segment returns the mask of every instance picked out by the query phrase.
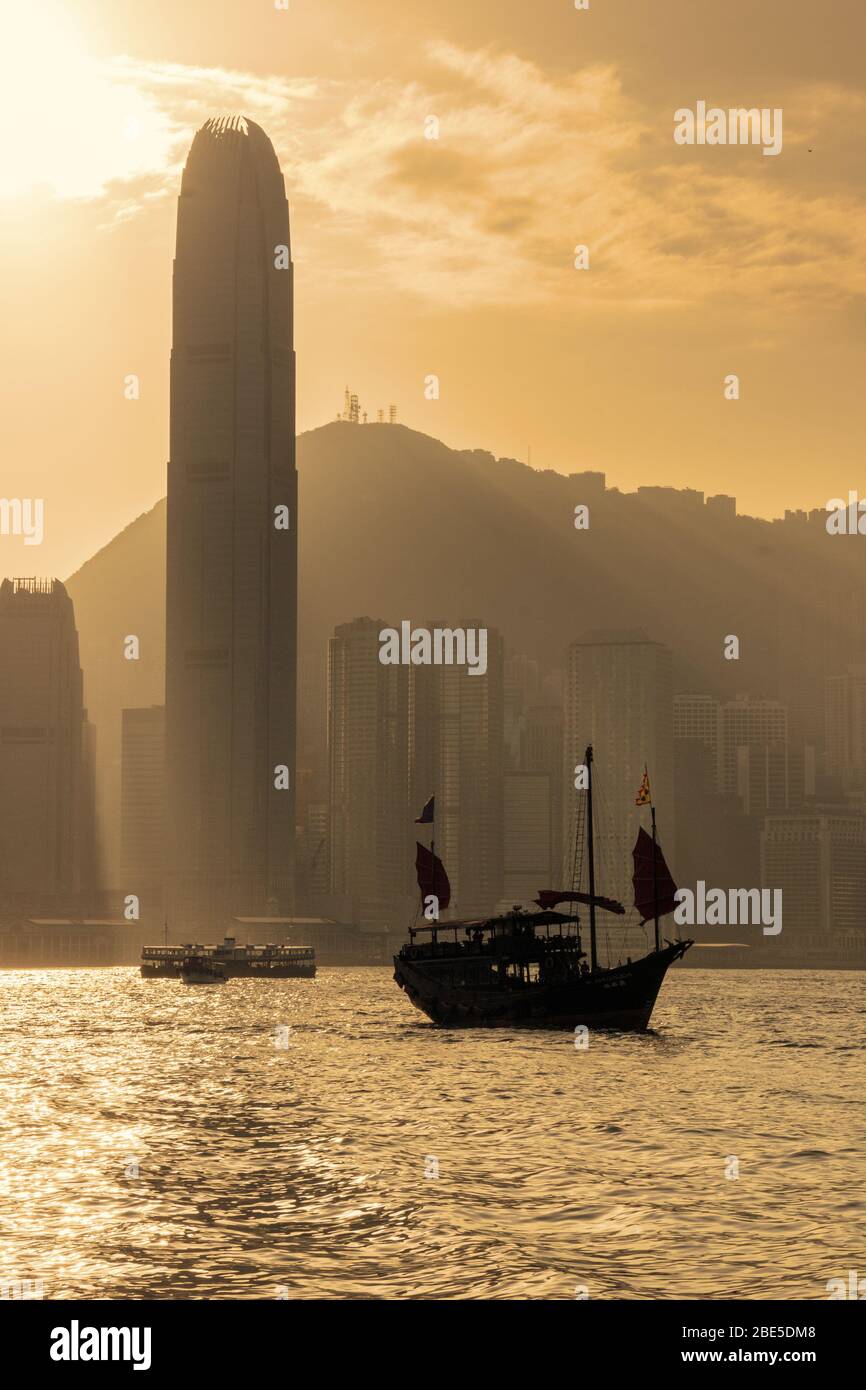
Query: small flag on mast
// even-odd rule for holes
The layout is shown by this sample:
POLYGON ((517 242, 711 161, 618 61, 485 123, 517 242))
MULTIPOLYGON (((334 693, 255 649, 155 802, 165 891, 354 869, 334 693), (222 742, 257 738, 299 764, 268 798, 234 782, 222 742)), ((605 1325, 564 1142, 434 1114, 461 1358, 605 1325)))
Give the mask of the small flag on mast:
POLYGON ((435 797, 431 796, 425 804, 420 816, 415 820, 415 824, 429 824, 434 822, 435 806, 435 797))
POLYGON ((636 797, 635 803, 637 806, 652 805, 652 800, 649 779, 646 764, 641 786, 636 797))

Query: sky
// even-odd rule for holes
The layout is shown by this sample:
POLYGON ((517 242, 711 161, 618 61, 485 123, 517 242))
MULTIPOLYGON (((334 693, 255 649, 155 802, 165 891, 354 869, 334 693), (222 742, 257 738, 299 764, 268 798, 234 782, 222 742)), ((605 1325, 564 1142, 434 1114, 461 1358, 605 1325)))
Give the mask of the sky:
POLYGON ((295 272, 299 433, 335 418, 347 383, 371 414, 395 402, 399 420, 459 448, 480 448, 566 473, 599 468, 622 490, 658 483, 736 495, 739 511, 770 517, 866 488, 863 472, 866 299, 865 8, 861 0, 593 0, 581 11, 569 0, 345 0, 236 1, 0 0, 0 263, 3 498, 44 498, 43 544, 0 535, 2 573, 67 575, 165 493, 172 263, 179 176, 193 133, 209 115, 237 112, 258 121, 272 138, 287 181, 295 272), (775 158, 754 145, 677 145, 673 113, 696 105, 782 109, 783 147, 775 158), (727 375, 739 376, 739 400, 725 399, 727 375), (589 269, 574 268, 576 246, 588 246, 589 269), (124 396, 129 375, 140 378, 140 399, 124 396), (429 376, 439 377, 438 400, 424 394, 429 376))

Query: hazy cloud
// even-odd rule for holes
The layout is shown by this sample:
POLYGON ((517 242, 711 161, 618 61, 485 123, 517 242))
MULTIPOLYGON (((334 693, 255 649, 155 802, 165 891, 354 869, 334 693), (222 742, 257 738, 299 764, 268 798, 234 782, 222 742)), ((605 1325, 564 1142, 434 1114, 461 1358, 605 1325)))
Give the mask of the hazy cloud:
POLYGON ((173 193, 192 133, 210 113, 236 109, 262 122, 273 139, 286 171, 301 255, 327 281, 352 275, 442 304, 519 303, 695 303, 711 299, 831 301, 866 292, 862 250, 866 221, 863 198, 827 176, 810 184, 784 167, 784 159, 808 159, 805 141, 831 140, 835 127, 863 109, 863 98, 829 83, 792 94, 781 159, 767 162, 756 149, 693 149, 673 146, 673 112, 640 109, 609 65, 556 75, 510 53, 463 50, 437 41, 425 48, 426 71, 440 75, 436 85, 391 80, 322 83, 116 58, 102 73, 111 89, 133 92, 143 151, 153 150, 152 169, 137 169, 134 182, 114 176, 107 193, 117 216, 127 217, 162 188, 173 193), (574 247, 584 242, 590 248, 590 272, 573 270, 574 247), (425 118, 440 120, 440 139, 424 139, 425 118))

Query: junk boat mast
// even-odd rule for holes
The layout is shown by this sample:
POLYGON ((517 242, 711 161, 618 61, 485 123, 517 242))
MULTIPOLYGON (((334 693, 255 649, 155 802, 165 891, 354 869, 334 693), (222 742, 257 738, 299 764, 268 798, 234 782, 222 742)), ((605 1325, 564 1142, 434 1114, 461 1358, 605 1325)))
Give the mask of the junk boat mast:
MULTIPOLYGON (((595 877, 592 780, 593 751, 591 744, 586 748, 585 759, 587 770, 587 834, 589 881, 590 953, 591 969, 594 973, 598 969, 595 897, 595 877)), ((575 840, 575 859, 577 854, 577 834, 575 840)))

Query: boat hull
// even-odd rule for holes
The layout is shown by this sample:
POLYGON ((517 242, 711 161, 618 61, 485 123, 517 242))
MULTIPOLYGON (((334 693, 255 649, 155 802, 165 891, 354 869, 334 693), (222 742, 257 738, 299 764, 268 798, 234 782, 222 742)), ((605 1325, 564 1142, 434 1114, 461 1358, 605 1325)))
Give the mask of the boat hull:
MULTIPOLYGON (((279 979, 286 978, 314 978, 316 973, 315 963, 285 964, 264 964, 226 961, 220 963, 223 967, 227 978, 279 979)), ((153 963, 143 963, 140 968, 142 978, 180 978, 180 968, 171 962, 157 964, 153 963)))
POLYGON ((515 987, 469 988, 452 983, 455 972, 462 964, 459 958, 408 960, 401 954, 394 958, 394 978, 413 1004, 437 1025, 445 1027, 517 1027, 573 1030, 577 1026, 633 1031, 646 1030, 666 971, 693 943, 686 941, 674 943, 631 963, 559 983, 519 985, 515 987))

